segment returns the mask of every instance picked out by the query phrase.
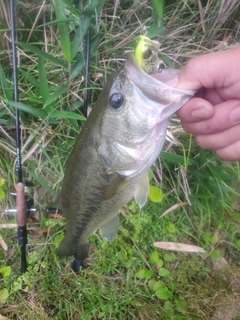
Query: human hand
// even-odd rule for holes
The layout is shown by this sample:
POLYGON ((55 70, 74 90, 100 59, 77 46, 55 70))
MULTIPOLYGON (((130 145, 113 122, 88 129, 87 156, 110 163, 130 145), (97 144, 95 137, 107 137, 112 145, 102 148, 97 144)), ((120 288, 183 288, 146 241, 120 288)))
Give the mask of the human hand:
POLYGON ((198 90, 197 96, 184 105, 177 113, 181 120, 184 130, 188 132, 196 135, 196 141, 199 146, 205 149, 211 149, 215 150, 218 156, 224 160, 231 161, 235 161, 240 160, 240 45, 232 49, 208 54, 190 60, 181 71, 174 83, 168 84, 180 89, 187 89, 198 90))

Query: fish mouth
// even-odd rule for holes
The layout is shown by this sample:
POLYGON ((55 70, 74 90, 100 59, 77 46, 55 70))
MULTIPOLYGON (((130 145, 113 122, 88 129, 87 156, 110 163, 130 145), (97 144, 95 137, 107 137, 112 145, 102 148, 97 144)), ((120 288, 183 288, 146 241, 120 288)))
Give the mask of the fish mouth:
MULTIPOLYGON (((167 83, 179 74, 180 70, 168 68, 160 70, 160 71, 152 75, 145 72, 143 68, 139 66, 135 57, 132 53, 128 55, 125 63, 125 67, 126 73, 128 78, 143 91, 147 95, 147 91, 155 88, 156 91, 167 91, 171 90, 174 95, 188 95, 192 97, 196 92, 192 90, 187 90, 177 89, 168 85, 167 83)), ((152 99, 152 94, 151 97, 152 99)))

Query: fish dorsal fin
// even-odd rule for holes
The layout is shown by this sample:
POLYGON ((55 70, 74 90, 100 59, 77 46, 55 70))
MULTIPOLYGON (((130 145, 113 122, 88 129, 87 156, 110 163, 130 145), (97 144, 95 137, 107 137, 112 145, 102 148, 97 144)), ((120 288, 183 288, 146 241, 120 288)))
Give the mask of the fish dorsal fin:
POLYGON ((100 235, 101 235, 103 239, 110 241, 114 240, 117 234, 119 225, 119 215, 118 213, 115 217, 108 221, 103 223, 99 228, 100 235))
POLYGON ((104 198, 106 200, 108 200, 114 196, 119 193, 125 188, 129 181, 129 180, 124 177, 125 176, 118 175, 106 189, 105 191, 104 198))
POLYGON ((141 209, 146 203, 148 198, 149 190, 149 180, 148 175, 145 175, 138 185, 137 185, 136 189, 134 193, 134 198, 136 202, 139 206, 141 209))

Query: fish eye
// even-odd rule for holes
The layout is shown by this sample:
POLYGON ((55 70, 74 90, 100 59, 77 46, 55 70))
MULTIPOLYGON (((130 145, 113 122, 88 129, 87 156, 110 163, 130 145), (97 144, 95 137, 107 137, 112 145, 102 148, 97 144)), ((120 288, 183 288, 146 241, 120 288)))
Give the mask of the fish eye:
POLYGON ((152 56, 152 50, 148 48, 144 53, 143 55, 143 59, 145 60, 149 60, 152 56))
POLYGON ((165 65, 162 63, 160 63, 158 69, 158 73, 161 73, 164 68, 165 70, 165 65))
POLYGON ((112 108, 117 109, 121 107, 124 101, 123 95, 119 93, 114 93, 110 96, 109 101, 112 108))

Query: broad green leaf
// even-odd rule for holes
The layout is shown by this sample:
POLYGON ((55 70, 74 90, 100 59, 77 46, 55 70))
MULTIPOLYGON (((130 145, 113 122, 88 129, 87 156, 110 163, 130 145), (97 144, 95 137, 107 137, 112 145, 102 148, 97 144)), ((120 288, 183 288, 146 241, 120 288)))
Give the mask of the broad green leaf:
POLYGON ((148 170, 148 175, 149 181, 151 181, 153 177, 153 170, 151 169, 148 170))
POLYGON ((187 301, 183 298, 181 297, 174 300, 174 301, 178 309, 182 310, 183 311, 187 311, 187 301))
POLYGON ((218 240, 218 236, 217 235, 213 235, 211 238, 211 243, 213 244, 217 244, 218 240))
POLYGON ((8 120, 5 120, 0 118, 0 124, 6 126, 8 125, 8 120))
POLYGON ((149 195, 148 194, 149 199, 153 202, 157 202, 155 203, 161 202, 163 198, 163 194, 160 188, 156 186, 150 186, 149 195))
POLYGON ((10 100, 13 98, 13 90, 10 86, 10 85, 7 81, 5 73, 0 63, 0 82, 2 89, 3 92, 6 98, 10 100))
POLYGON ((150 279, 153 277, 153 271, 151 270, 146 270, 145 275, 145 279, 149 280, 150 279))
POLYGON ((166 226, 167 231, 171 233, 176 233, 176 229, 174 224, 170 223, 166 226))
POLYGON ((8 109, 4 107, 1 107, 0 112, 0 118, 6 114, 7 112, 8 114, 8 109))
POLYGON ((159 260, 159 256, 157 251, 154 251, 150 256, 150 261, 153 262, 157 262, 159 260))
POLYGON ((156 282, 156 280, 154 279, 150 279, 152 280, 149 280, 148 284, 149 288, 153 290, 154 286, 156 282))
POLYGON ((0 200, 4 199, 5 197, 5 193, 3 189, 1 187, 0 190, 0 200))
POLYGON ((0 179, 0 187, 2 187, 4 185, 5 181, 5 179, 1 178, 0 179))
POLYGON ((59 234, 58 234, 55 236, 53 241, 54 243, 55 248, 58 249, 60 245, 60 244, 64 237, 64 233, 62 232, 59 234))
POLYGON ((171 274, 170 271, 165 268, 161 268, 158 273, 160 275, 158 276, 165 277, 166 277, 170 275, 171 274))
POLYGON ((46 101, 45 100, 44 108, 51 104, 53 102, 57 99, 60 98, 61 95, 69 89, 69 86, 64 84, 65 85, 61 85, 54 93, 50 95, 46 101))
POLYGON ((42 99, 43 103, 45 103, 49 96, 49 90, 47 76, 45 67, 43 59, 40 57, 38 57, 38 63, 39 79, 40 93, 41 91, 42 99))
POLYGON ((159 267, 162 267, 163 263, 163 262, 159 257, 158 253, 156 251, 154 252, 150 255, 150 261, 152 262, 159 267))
POLYGON ((87 119, 83 116, 70 111, 53 111, 49 116, 49 118, 55 118, 70 119, 85 120, 87 119))
POLYGON ((145 275, 147 270, 145 269, 141 269, 137 271, 139 272, 136 273, 136 277, 140 279, 145 279, 145 275))
POLYGON ((216 249, 212 251, 210 255, 210 258, 214 260, 219 259, 217 258, 223 257, 223 253, 218 249, 216 249))
POLYGON ((31 114, 37 117, 44 118, 42 119, 46 118, 46 114, 43 110, 34 108, 32 107, 19 102, 11 101, 7 101, 7 103, 13 107, 31 114))
POLYGON ((65 62, 43 51, 35 46, 20 42, 18 42, 18 46, 19 44, 24 50, 29 51, 36 54, 36 55, 54 63, 54 64, 59 65, 65 68, 67 67, 65 62))
POLYGON ((62 0, 54 0, 55 4, 56 14, 58 22, 58 26, 60 37, 61 47, 63 51, 65 59, 70 63, 72 59, 71 50, 70 39, 69 34, 69 30, 68 23, 66 18, 65 9, 66 5, 65 4, 62 0), (63 20, 66 19, 65 21, 63 20))
POLYGON ((164 260, 170 262, 172 262, 176 260, 176 258, 175 254, 164 254, 163 257, 164 260))
POLYGON ((5 289, 0 290, 0 303, 5 303, 9 295, 8 289, 4 288, 5 289))
POLYGON ((164 304, 164 309, 167 314, 167 315, 172 316, 173 316, 175 312, 174 310, 174 306, 172 302, 168 300, 168 302, 167 300, 164 304))
POLYGON ((155 283, 153 286, 153 290, 156 291, 163 287, 165 287, 165 285, 163 281, 160 280, 156 282, 155 283))
POLYGON ((22 287, 22 282, 20 281, 14 281, 13 286, 13 291, 15 292, 19 291, 22 287))
POLYGON ((171 293, 168 289, 167 287, 163 287, 161 288, 156 291, 155 290, 155 294, 159 299, 164 300, 168 300, 170 298, 171 294, 171 293))
POLYGON ((8 277, 11 273, 11 267, 9 266, 4 266, 0 268, 0 272, 3 278, 8 277))
POLYGON ((148 28, 147 35, 147 37, 151 39, 154 38, 155 38, 160 35, 161 35, 164 29, 164 26, 162 25, 159 26, 154 23, 148 28))
POLYGON ((173 282, 170 281, 167 285, 168 287, 171 291, 172 293, 175 289, 175 286, 173 282))

